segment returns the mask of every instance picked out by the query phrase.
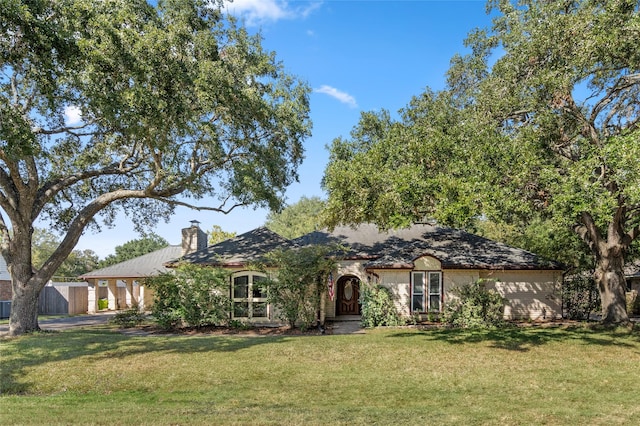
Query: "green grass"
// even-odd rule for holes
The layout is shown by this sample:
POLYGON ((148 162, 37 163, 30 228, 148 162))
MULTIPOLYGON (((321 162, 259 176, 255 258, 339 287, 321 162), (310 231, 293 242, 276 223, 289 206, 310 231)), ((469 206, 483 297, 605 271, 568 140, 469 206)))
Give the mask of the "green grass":
POLYGON ((413 329, 373 330, 364 335, 235 337, 229 336, 125 336, 108 327, 41 334, 0 341, 1 372, 0 377, 0 424, 147 424, 152 425, 199 424, 585 424, 596 425, 637 424, 640 414, 640 333, 627 330, 597 331, 586 328, 531 328, 476 332, 455 330, 418 331, 413 329))

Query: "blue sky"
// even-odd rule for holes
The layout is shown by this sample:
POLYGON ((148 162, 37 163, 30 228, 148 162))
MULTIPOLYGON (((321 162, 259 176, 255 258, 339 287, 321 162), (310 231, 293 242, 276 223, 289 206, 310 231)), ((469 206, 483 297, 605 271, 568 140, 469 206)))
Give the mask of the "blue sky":
MULTIPOLYGON (((322 1, 234 0, 228 7, 228 11, 242 19, 250 32, 262 32, 264 48, 274 51, 288 72, 308 82, 313 91, 310 97, 313 134, 305 143, 305 160, 299 170, 299 183, 293 184, 287 191, 287 203, 294 203, 304 196, 325 196, 320 184, 328 158, 327 146, 335 137, 348 137, 351 129, 359 122, 360 112, 385 109, 394 113, 408 104, 412 96, 418 95, 427 87, 438 90, 443 87, 450 58, 456 53, 466 53, 463 41, 471 29, 490 26, 490 17, 485 14, 485 1, 377 0, 326 0, 322 1)), ((241 233, 263 225, 268 212, 264 210, 240 209, 228 214, 200 212, 179 208, 169 224, 159 223, 154 231, 173 244, 180 244, 180 229, 189 225, 190 220, 198 220, 205 231, 217 224, 227 231, 241 233)), ((88 230, 78 244, 77 249, 92 249, 102 258, 114 251, 115 246, 138 237, 128 219, 122 215, 115 229, 105 229, 97 235, 88 230)))

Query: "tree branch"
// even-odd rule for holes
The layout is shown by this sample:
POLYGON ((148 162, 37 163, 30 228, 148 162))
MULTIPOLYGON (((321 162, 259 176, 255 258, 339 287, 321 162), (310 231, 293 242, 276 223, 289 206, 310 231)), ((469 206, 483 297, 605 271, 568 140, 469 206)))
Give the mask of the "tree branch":
MULTIPOLYGON (((631 88, 640 82, 640 73, 625 76, 621 76, 614 86, 610 88, 600 101, 593 107, 589 119, 589 123, 595 123, 598 115, 606 109, 608 105, 612 103, 616 97, 620 96, 625 91, 631 88)), ((603 122, 603 128, 608 128, 611 119, 619 113, 619 107, 614 106, 609 112, 603 122)))
POLYGON ((39 190, 33 205, 34 217, 37 217, 47 203, 57 194, 61 191, 72 186, 81 181, 101 176, 120 175, 124 175, 132 172, 142 164, 144 158, 140 158, 123 168, 123 163, 113 163, 100 169, 92 170, 85 170, 79 173, 64 177, 45 183, 39 190))
POLYGON ((589 247, 594 254, 598 255, 599 251, 599 245, 602 239, 602 236, 595 223, 592 216, 587 212, 582 212, 580 216, 581 224, 576 224, 573 228, 576 233, 589 247))
POLYGON ((226 209, 224 207, 229 198, 225 199, 219 207, 215 207, 199 206, 185 202, 166 198, 162 197, 152 197, 152 198, 165 203, 177 206, 187 207, 188 208, 199 211, 213 211, 225 214, 229 214, 233 210, 236 208, 246 206, 248 203, 237 203, 226 209))
MULTIPOLYGON (((95 121, 91 121, 77 126, 65 126, 53 129, 44 129, 40 127, 36 127, 31 129, 34 134, 45 135, 53 135, 63 133, 73 133, 74 130, 78 130, 83 129, 91 125, 95 124, 95 121)), ((86 135, 90 135, 94 132, 86 134, 86 135)))
POLYGON ((5 191, 5 199, 8 204, 4 205, 8 208, 7 213, 10 214, 13 212, 12 219, 17 219, 14 214, 23 214, 31 211, 31 203, 20 202, 24 197, 24 195, 33 193, 33 190, 28 187, 22 180, 22 176, 20 174, 19 165, 15 162, 9 159, 5 154, 4 150, 0 150, 0 159, 5 163, 7 171, 2 167, 0 174, 0 184, 5 191), (21 213, 18 209, 22 209, 21 213))
POLYGON ((571 93, 566 93, 564 96, 564 103, 562 107, 564 111, 575 118, 583 127, 580 133, 595 146, 600 146, 601 141, 594 121, 584 116, 584 115, 576 103, 571 93))
POLYGON ((172 189, 149 194, 148 189, 142 190, 118 190, 103 194, 99 196, 80 211, 72 221, 63 240, 50 257, 46 260, 41 268, 35 274, 34 279, 47 277, 55 272, 73 249, 77 243, 88 223, 102 210, 111 204, 116 201, 127 199, 145 199, 149 198, 174 205, 186 207, 201 211, 215 211, 227 214, 237 207, 247 205, 244 203, 237 203, 227 209, 224 209, 227 199, 218 208, 212 207, 196 206, 185 202, 169 199, 170 196, 180 194, 181 188, 174 188, 172 189))

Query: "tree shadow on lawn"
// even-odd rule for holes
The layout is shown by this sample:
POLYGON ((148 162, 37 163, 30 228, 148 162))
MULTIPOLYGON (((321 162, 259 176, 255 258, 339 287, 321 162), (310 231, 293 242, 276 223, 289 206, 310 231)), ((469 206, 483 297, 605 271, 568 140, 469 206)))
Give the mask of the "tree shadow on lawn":
POLYGON ((264 344, 282 343, 292 338, 286 335, 278 336, 231 336, 213 335, 191 336, 168 335, 136 336, 125 335, 107 327, 92 327, 81 329, 37 333, 14 339, 0 340, 0 350, 3 359, 0 374, 0 394, 23 394, 29 392, 30 384, 18 381, 31 367, 48 363, 86 357, 89 365, 93 362, 108 359, 117 362, 127 357, 142 354, 148 355, 148 362, 153 362, 154 354, 167 353, 177 353, 182 354, 216 352, 233 352, 264 344))
POLYGON ((450 344, 475 344, 489 341, 490 347, 514 351, 525 352, 532 348, 553 342, 572 340, 576 340, 586 345, 612 346, 630 348, 637 348, 639 344, 634 344, 633 341, 640 343, 640 331, 637 326, 633 328, 620 327, 613 329, 607 329, 579 325, 572 326, 539 327, 535 326, 527 327, 509 326, 504 328, 486 329, 470 329, 440 328, 410 332, 394 333, 389 337, 398 338, 404 338, 420 336, 433 341, 443 341, 450 344))

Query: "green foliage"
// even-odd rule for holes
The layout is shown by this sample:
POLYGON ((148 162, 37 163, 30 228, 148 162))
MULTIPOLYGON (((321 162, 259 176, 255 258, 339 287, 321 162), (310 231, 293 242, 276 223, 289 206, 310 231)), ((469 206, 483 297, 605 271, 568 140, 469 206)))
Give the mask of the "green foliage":
POLYGON ((442 321, 447 324, 455 327, 466 328, 477 328, 500 327, 506 324, 503 316, 505 301, 498 293, 493 290, 486 290, 485 283, 481 280, 452 289, 452 294, 457 296, 445 304, 442 316, 442 321))
POLYGON ((308 246, 306 247, 273 251, 267 257, 268 265, 277 269, 271 278, 260 283, 267 289, 267 301, 274 306, 280 318, 285 321, 292 329, 299 325, 303 330, 312 326, 316 321, 319 310, 322 295, 326 290, 326 284, 330 272, 334 270, 337 262, 329 256, 336 249, 328 246, 308 246))
POLYGON ((363 326, 367 328, 381 326, 395 326, 404 325, 405 321, 400 317, 394 304, 392 296, 389 290, 382 286, 373 286, 370 284, 363 284, 360 289, 360 301, 362 306, 361 315, 361 322, 363 326))
POLYGON ((218 325, 228 321, 230 309, 229 288, 229 272, 219 269, 184 264, 175 269, 173 273, 168 273, 147 279, 147 285, 154 290, 154 300, 152 308, 152 314, 159 325, 164 328, 169 329, 185 326, 196 327, 211 325, 218 325))
POLYGON ((321 214, 326 204, 324 200, 316 196, 310 197, 302 196, 299 201, 284 208, 281 212, 277 213, 271 211, 267 216, 265 226, 272 231, 288 239, 293 239, 301 236, 321 228, 321 214))
MULTIPOLYGON (((91 250, 73 250, 67 257, 54 274, 55 279, 69 280, 77 279, 77 277, 91 271, 97 267, 99 263, 99 259, 97 254, 91 250)), ((60 242, 58 238, 55 234, 48 230, 40 228, 35 228, 32 241, 32 262, 35 267, 40 267, 53 255, 60 242)))
POLYGON ((564 316, 570 319, 577 320, 588 320, 592 314, 597 313, 600 308, 600 297, 595 280, 590 270, 569 275, 565 278, 562 291, 563 309, 564 316))
POLYGON ((430 218, 436 218, 439 222, 454 225, 465 225, 478 213, 477 182, 454 178, 472 175, 463 173, 469 166, 468 157, 459 141, 463 137, 464 121, 446 93, 428 92, 412 100, 410 106, 400 112, 402 121, 393 121, 387 111, 376 113, 363 113, 359 123, 352 131, 350 140, 339 138, 332 141, 330 157, 323 180, 323 186, 329 195, 325 214, 328 225, 372 222, 384 229, 404 226, 430 218))
POLYGON ((207 231, 208 239, 208 244, 213 245, 232 238, 236 236, 236 232, 229 232, 225 231, 218 225, 213 225, 211 230, 207 231))
POLYGON ((115 247, 115 254, 109 255, 99 263, 101 268, 119 263, 144 255, 168 246, 169 244, 164 238, 154 233, 150 233, 142 238, 131 240, 115 247))
POLYGON ((236 319, 232 319, 231 321, 230 319, 228 326, 231 328, 238 330, 249 330, 253 328, 252 324, 248 322, 236 319))
POLYGON ((569 227, 559 225, 555 220, 538 218, 531 219, 528 223, 510 224, 482 219, 476 220, 473 225, 473 232, 495 241, 499 241, 511 246, 522 248, 537 254, 543 258, 559 262, 572 271, 594 269, 594 260, 592 254, 569 227))
POLYGON ((130 328, 138 326, 146 320, 146 316, 144 312, 140 311, 139 306, 135 305, 128 309, 117 312, 114 317, 109 320, 110 323, 115 324, 123 328, 130 328))

